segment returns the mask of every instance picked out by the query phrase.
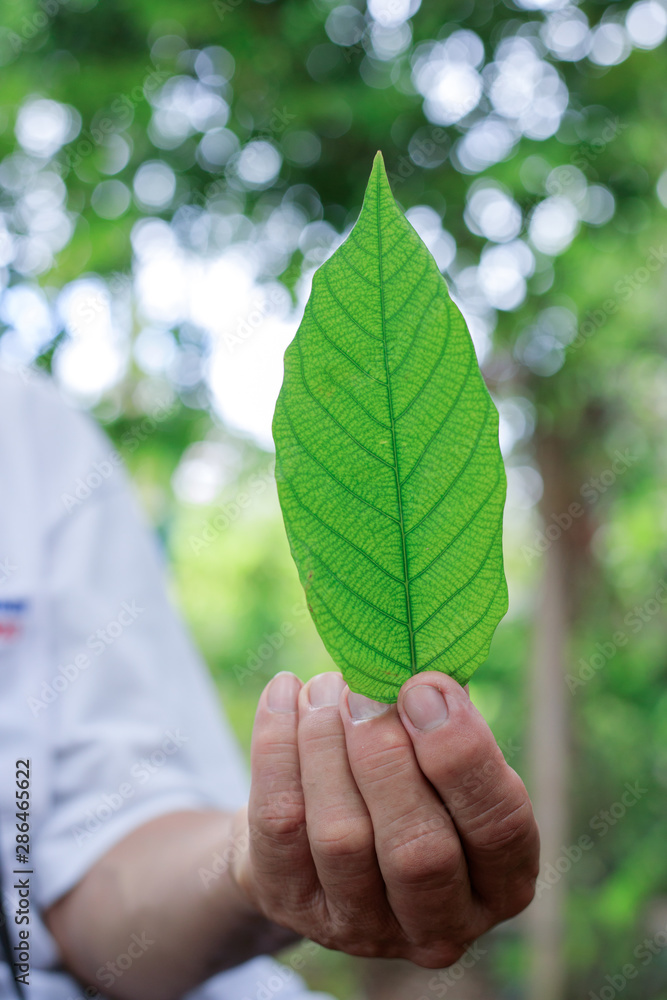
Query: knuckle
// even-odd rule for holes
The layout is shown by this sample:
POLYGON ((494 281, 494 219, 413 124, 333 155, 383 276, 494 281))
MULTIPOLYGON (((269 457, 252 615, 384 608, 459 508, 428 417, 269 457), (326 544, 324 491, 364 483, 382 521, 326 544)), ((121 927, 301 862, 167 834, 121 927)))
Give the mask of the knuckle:
MULTIPOLYGON (((378 906, 371 896, 362 894, 345 901, 338 899, 332 904, 330 899, 327 904, 327 919, 320 922, 316 935, 319 943, 332 950, 341 950, 351 955, 368 958, 387 958, 400 957, 405 944, 405 938, 402 930, 390 910, 386 907, 378 906)), ((312 936, 312 927, 308 936, 312 936)))
POLYGON ((539 856, 536 850, 530 859, 521 863, 507 873, 506 891, 499 907, 501 919, 508 919, 518 914, 528 907, 535 897, 539 865, 539 856))
POLYGON ((320 944, 331 950, 343 951, 348 954, 357 957, 371 959, 382 958, 386 959, 403 957, 404 950, 401 944, 396 938, 374 937, 368 933, 368 929, 364 926, 363 928, 357 927, 353 933, 348 929, 342 934, 335 933, 322 936, 318 938, 320 944))
POLYGON ((508 920, 518 915, 530 905, 535 895, 536 879, 522 878, 505 891, 501 900, 489 905, 488 910, 494 924, 500 921, 508 920))
POLYGON ((285 790, 266 793, 262 802, 257 805, 254 811, 254 825, 264 835, 276 840, 291 840, 301 832, 305 822, 305 811, 301 795, 295 790, 285 790))
POLYGON ((429 886, 454 883, 463 880, 461 869, 462 856, 458 847, 447 843, 441 833, 437 835, 429 831, 401 843, 394 847, 388 859, 388 867, 390 874, 390 880, 400 886, 408 888, 421 888, 429 886))
POLYGON ((491 853, 498 853, 510 848, 514 851, 536 844, 537 832, 531 804, 526 796, 508 811, 505 803, 496 804, 485 813, 478 829, 479 849, 491 853))
POLYGON ((359 821, 354 823, 344 820, 339 822, 331 821, 311 834, 313 850, 326 859, 337 860, 364 858, 373 847, 373 830, 370 822, 359 821))
POLYGON ((490 777, 497 767, 498 761, 495 745, 491 746, 485 753, 477 740, 466 734, 465 738, 462 738, 458 746, 455 761, 456 770, 463 780, 469 782, 473 785, 483 783, 490 777))
POLYGON ((262 766, 278 769, 293 766, 294 757, 297 745, 296 733, 277 733, 274 726, 255 724, 252 736, 252 748, 254 755, 259 755, 263 762, 262 766))
POLYGON ((457 760, 455 780, 451 784, 448 799, 453 807, 462 811, 473 809, 486 799, 495 799, 498 795, 498 788, 501 782, 502 769, 505 765, 499 750, 492 752, 481 762, 477 749, 468 745, 457 760))
POLYGON ((351 755, 351 762, 357 766, 363 773, 364 780, 368 783, 381 782, 387 780, 398 781, 412 774, 414 766, 413 761, 404 742, 395 738, 389 739, 380 737, 373 745, 366 746, 351 755))
POLYGON ((529 906, 535 897, 536 883, 536 879, 524 879, 519 885, 515 887, 508 899, 504 917, 507 919, 520 913, 529 906))
POLYGON ((458 814, 465 822, 466 833, 478 851, 490 854, 500 853, 510 849, 514 852, 537 842, 537 829, 530 801, 522 781, 511 768, 502 783, 495 783, 480 790, 479 795, 468 798, 465 806, 458 809, 458 814))
POLYGON ((334 750, 345 754, 346 748, 344 734, 338 730, 339 719, 326 719, 322 721, 313 717, 315 713, 305 716, 300 720, 298 737, 299 745, 303 753, 312 754, 324 754, 328 755, 334 750))
MULTIPOLYGON (((423 803, 416 803, 389 822, 384 831, 383 840, 385 850, 391 854, 412 843, 416 845, 430 836, 436 846, 446 835, 447 826, 443 812, 434 812, 430 804, 425 807, 423 803)), ((422 849, 426 850, 428 845, 424 845, 422 849)))
POLYGON ((351 953, 363 958, 381 958, 388 959, 400 957, 400 948, 395 942, 383 941, 371 941, 362 943, 361 945, 357 944, 355 948, 351 953))

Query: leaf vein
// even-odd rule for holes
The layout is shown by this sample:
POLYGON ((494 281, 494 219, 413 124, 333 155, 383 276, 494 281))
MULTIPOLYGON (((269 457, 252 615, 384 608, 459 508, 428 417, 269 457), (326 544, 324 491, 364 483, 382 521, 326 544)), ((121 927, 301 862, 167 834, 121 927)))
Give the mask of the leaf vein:
MULTIPOLYGON (((342 253, 341 254, 339 259, 344 263, 365 283, 370 287, 378 291, 378 286, 359 271, 357 267, 347 258, 346 254, 342 253)), ((345 247, 345 243, 341 248, 342 251, 345 247)))
POLYGON ((282 407, 290 427, 295 440, 305 452, 323 471, 334 482, 347 492, 354 498, 379 514, 395 523, 399 523, 397 518, 378 507, 358 494, 348 486, 341 480, 317 458, 313 454, 306 446, 302 439, 297 433, 287 407, 283 401, 282 407))
POLYGON ((421 525, 440 505, 446 498, 456 483, 464 473, 470 464, 475 453, 487 420, 489 411, 487 407, 484 419, 481 424, 477 437, 471 450, 465 462, 446 490, 436 502, 416 524, 412 528, 408 529, 407 534, 409 534, 421 525))
POLYGON ((388 578, 401 585, 404 583, 401 579, 393 574, 379 563, 366 551, 337 529, 332 526, 304 502, 297 492, 290 480, 284 479, 283 483, 289 486, 299 506, 335 535, 348 544, 363 556, 369 561, 388 578))
POLYGON ((498 473, 491 489, 484 498, 471 517, 440 551, 424 568, 411 579, 412 584, 425 573, 449 550, 462 534, 472 523, 478 515, 485 507, 487 502, 492 495, 500 479, 500 472, 498 469, 498 473))
MULTIPOLYGON (((395 622, 399 625, 405 627, 407 623, 396 617, 389 612, 385 611, 370 600, 366 598, 335 573, 328 564, 308 543, 301 539, 300 544, 305 548, 318 560, 333 579, 357 599, 361 601, 379 614, 395 622)), ((294 536, 298 542, 299 540, 295 532, 294 536)))
MULTIPOLYGON (((403 310, 406 306, 413 298, 413 292, 411 292, 405 299, 399 308, 394 311, 386 320, 387 324, 392 322, 403 310)), ((402 271, 409 261, 421 248, 417 247, 394 273, 394 277, 402 271)), ((421 281, 429 267, 429 262, 427 260, 423 269, 419 276, 415 280, 416 285, 421 281)))
POLYGON ((421 670, 426 670, 431 664, 451 650, 451 648, 459 642, 468 634, 476 628, 481 623, 488 613, 491 608, 500 588, 504 581, 502 572, 500 578, 493 592, 491 599, 489 603, 479 618, 446 647, 428 661, 421 670))
POLYGON ((390 373, 392 377, 395 377, 407 359, 416 341, 420 331, 419 328, 424 319, 434 302, 438 297, 440 289, 437 284, 433 295, 419 317, 415 324, 415 331, 400 361, 394 370, 390 373))
POLYGON ((316 396, 311 389, 306 378, 302 347, 299 340, 297 338, 297 346, 299 354, 302 379, 303 384, 308 394, 313 400, 324 412, 346 435, 350 440, 371 457, 375 459, 388 468, 393 470, 393 465, 375 453, 355 437, 316 396))
POLYGON ((393 399, 387 345, 384 292, 383 286, 382 251, 382 237, 380 207, 380 189, 378 172, 376 173, 377 209, 378 269, 380 296, 381 325, 383 338, 383 351, 391 433, 394 464, 403 565, 407 625, 410 653, 411 673, 416 673, 416 658, 412 620, 412 609, 410 592, 408 559, 400 478, 396 432, 396 427, 393 411, 393 399))
POLYGON ((322 272, 326 282, 328 291, 335 302, 355 326, 365 335, 376 342, 380 342, 381 338, 377 337, 365 328, 349 311, 343 304, 332 287, 326 268, 322 268, 322 272))
POLYGON ((443 601, 420 625, 415 628, 415 634, 428 624, 428 622, 443 610, 453 599, 474 582, 488 561, 501 527, 499 525, 492 537, 491 542, 484 556, 484 558, 475 571, 464 584, 463 584, 443 601))
POLYGON ((389 654, 379 649, 350 630, 333 612, 320 593, 318 593, 317 598, 323 605, 334 620, 349 637, 384 658, 388 659, 396 664, 404 670, 410 672, 410 668, 389 654))
MULTIPOLYGON (((366 248, 359 240, 353 227, 350 233, 349 238, 363 253, 375 259, 375 255, 373 251, 366 248)), ((392 254, 396 249, 410 233, 410 230, 405 230, 399 238, 387 252, 388 254, 392 254)), ((396 222, 398 225, 398 218, 396 222)))
POLYGON ((368 378, 380 385, 384 386, 385 383, 368 372, 347 352, 330 338, 319 322, 313 308, 311 306, 310 314, 315 324, 320 332, 331 346, 342 355, 355 367, 368 378))
MULTIPOLYGON (((446 351, 449 341, 449 336, 450 324, 448 323, 447 332, 443 340, 440 352, 426 379, 422 383, 418 390, 409 402, 397 417, 397 421, 401 419, 421 396, 423 392, 429 384, 435 373, 439 368, 446 351)), ((460 395, 460 392, 454 402, 448 411, 447 417, 457 403, 460 395)), ((470 369, 470 364, 463 381, 464 386, 470 369)), ((449 320, 449 308, 447 304, 448 316, 449 320)), ((447 421, 445 417, 442 424, 447 421)))
MULTIPOLYGON (((471 351, 469 366, 464 377, 454 400, 444 416, 426 444, 407 475, 401 485, 405 485, 419 465, 428 451, 431 445, 443 429, 456 409, 465 388, 468 383, 468 378, 472 364, 472 353, 471 351)), ((436 365, 438 368, 442 358, 442 354, 436 365)))
POLYGON ((366 415, 370 419, 378 426, 384 430, 390 430, 389 425, 385 423, 378 418, 369 410, 362 403, 347 387, 344 383, 339 381, 330 371, 329 374, 337 388, 343 391, 366 415))

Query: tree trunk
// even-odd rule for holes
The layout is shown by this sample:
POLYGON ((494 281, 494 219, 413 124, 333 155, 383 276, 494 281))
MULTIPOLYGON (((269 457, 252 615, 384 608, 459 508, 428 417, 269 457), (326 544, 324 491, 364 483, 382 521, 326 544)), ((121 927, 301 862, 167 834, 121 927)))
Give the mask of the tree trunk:
POLYGON ((549 545, 543 556, 543 573, 539 593, 531 675, 529 756, 532 799, 541 833, 540 887, 527 915, 527 932, 530 950, 529 1000, 564 1000, 566 984, 566 966, 563 948, 566 878, 556 879, 551 868, 545 889, 545 865, 555 866, 569 835, 569 693, 565 681, 570 623, 570 597, 573 579, 571 554, 577 543, 578 525, 569 531, 558 527, 551 515, 566 512, 573 498, 569 488, 571 473, 559 442, 544 438, 538 445, 538 458, 544 483, 542 507, 549 545))

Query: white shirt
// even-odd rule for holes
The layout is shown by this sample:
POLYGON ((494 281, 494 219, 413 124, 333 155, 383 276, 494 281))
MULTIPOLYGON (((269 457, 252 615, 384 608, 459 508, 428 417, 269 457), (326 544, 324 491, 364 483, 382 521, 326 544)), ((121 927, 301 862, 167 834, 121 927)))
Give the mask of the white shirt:
MULTIPOLYGON (((68 407, 44 377, 31 373, 25 377, 0 372, 0 845, 5 905, 13 942, 24 925, 14 923, 22 878, 30 881, 30 1000, 81 1000, 88 995, 62 968, 54 941, 41 920, 39 913, 68 891, 111 846, 148 819, 176 810, 207 807, 234 809, 247 797, 247 778, 241 754, 219 710, 217 693, 165 592, 162 567, 153 538, 141 519, 115 450, 90 419, 68 407), (16 761, 30 760, 30 854, 28 862, 16 862, 16 761)), ((191 1000, 302 1000, 326 997, 308 992, 296 974, 268 958, 258 958, 213 979, 187 996, 191 1000)), ((0 997, 13 997, 7 964, 0 962, 0 997)), ((110 980, 99 977, 100 993, 110 980)))

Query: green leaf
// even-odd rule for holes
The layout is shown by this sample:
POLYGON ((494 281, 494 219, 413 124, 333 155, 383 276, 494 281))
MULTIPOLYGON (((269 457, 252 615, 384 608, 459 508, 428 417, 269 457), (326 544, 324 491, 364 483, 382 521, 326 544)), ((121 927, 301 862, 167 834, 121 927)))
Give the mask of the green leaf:
POLYGON ((395 702, 400 687, 412 675, 423 670, 442 669, 464 684, 487 655, 494 629, 508 607, 502 556, 502 519, 506 482, 498 441, 498 414, 481 377, 470 335, 432 256, 395 203, 379 152, 375 159, 360 217, 346 241, 316 273, 303 320, 285 355, 285 373, 273 425, 277 453, 276 478, 288 538, 313 618, 324 643, 352 689, 383 702, 395 702))

